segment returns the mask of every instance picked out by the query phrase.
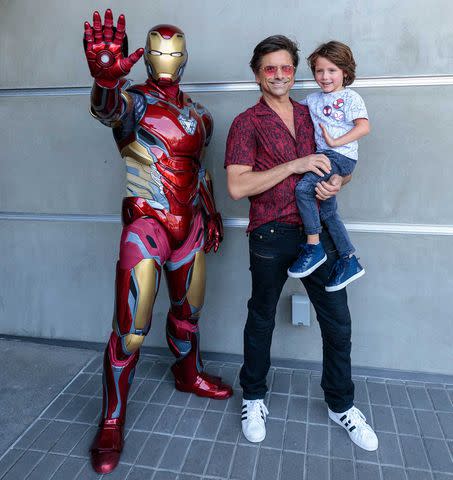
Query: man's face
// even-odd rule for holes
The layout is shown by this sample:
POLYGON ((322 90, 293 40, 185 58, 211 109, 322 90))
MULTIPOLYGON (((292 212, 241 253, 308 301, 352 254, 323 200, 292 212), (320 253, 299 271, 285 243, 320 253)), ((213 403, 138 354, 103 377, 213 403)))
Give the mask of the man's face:
POLYGON ((256 81, 260 86, 264 96, 268 95, 272 97, 279 98, 289 95, 290 90, 294 84, 295 76, 295 70, 293 66, 292 58, 289 52, 285 50, 278 50, 278 51, 267 54, 262 58, 260 69, 255 76, 256 81))

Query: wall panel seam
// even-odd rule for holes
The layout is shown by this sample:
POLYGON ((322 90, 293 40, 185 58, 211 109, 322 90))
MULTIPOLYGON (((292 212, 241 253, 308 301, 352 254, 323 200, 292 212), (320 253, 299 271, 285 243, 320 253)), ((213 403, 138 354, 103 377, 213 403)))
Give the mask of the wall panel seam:
MULTIPOLYGON (((374 222, 347 222, 345 224, 348 231, 360 233, 377 233, 421 235, 449 236, 453 235, 453 225, 437 224, 392 223, 374 222)), ((14 212, 0 212, 0 221, 34 221, 67 222, 102 223, 121 223, 120 215, 116 214, 100 214, 96 215, 80 214, 57 214, 14 212)), ((243 217, 225 217, 223 220, 225 228, 246 228, 248 224, 248 219, 243 217)))
MULTIPOLYGON (((422 75, 420 76, 397 76, 367 77, 357 78, 352 86, 355 88, 398 87, 433 86, 442 86, 453 85, 453 75, 422 75)), ((0 89, 0 97, 11 97, 56 96, 89 95, 92 87, 83 86, 81 87, 52 87, 30 88, 26 87, 20 88, 6 88, 0 89)), ((182 83, 181 85, 185 92, 190 93, 228 92, 251 91, 257 91, 258 88, 255 82, 245 81, 238 81, 228 82, 210 82, 204 83, 200 82, 182 83)), ((296 90, 301 90, 317 88, 316 83, 310 79, 298 79, 293 88, 296 90)))

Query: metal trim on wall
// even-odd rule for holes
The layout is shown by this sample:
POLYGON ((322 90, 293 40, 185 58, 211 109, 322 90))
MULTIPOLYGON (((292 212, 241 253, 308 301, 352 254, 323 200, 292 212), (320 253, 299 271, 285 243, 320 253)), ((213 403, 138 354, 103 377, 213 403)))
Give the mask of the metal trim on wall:
POLYGON ((31 221, 69 222, 108 223, 121 223, 121 216, 117 214, 101 214, 97 215, 75 214, 54 214, 38 213, 16 212, 0 212, 0 220, 31 221))
MULTIPOLYGON (((352 222, 345 224, 348 231, 360 233, 382 233, 395 234, 418 235, 453 236, 453 225, 421 224, 389 223, 367 222, 352 222)), ((31 221, 69 222, 106 223, 121 223, 120 215, 110 214, 96 215, 74 214, 55 214, 33 213, 11 212, 0 212, 0 220, 31 221)), ((248 219, 239 217, 226 217, 223 221, 225 227, 234 228, 246 228, 248 224, 248 219)))
MULTIPOLYGON (((344 224, 349 232, 368 233, 385 233, 400 234, 423 235, 428 235, 449 236, 453 235, 453 225, 419 224, 389 223, 367 222, 353 222, 344 224)), ((225 227, 245 228, 248 224, 248 218, 225 218, 223 222, 225 227)))
MULTIPOLYGON (((444 86, 453 85, 453 75, 432 75, 430 76, 407 76, 369 77, 357 78, 352 86, 355 88, 398 87, 431 86, 444 86)), ((0 89, 0 97, 61 96, 89 95, 92 87, 47 87, 45 88, 28 88, 0 89)), ((203 83, 197 82, 181 84, 185 92, 190 93, 229 92, 252 91, 257 91, 258 87, 255 82, 237 81, 232 82, 213 82, 203 83)), ((317 88, 317 84, 310 79, 297 80, 293 88, 296 90, 310 89, 317 88)))

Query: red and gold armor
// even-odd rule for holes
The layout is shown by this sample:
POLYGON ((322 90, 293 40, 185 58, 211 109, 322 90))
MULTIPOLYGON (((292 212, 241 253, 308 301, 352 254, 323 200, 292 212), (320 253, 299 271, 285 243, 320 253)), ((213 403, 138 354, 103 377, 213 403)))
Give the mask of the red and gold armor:
POLYGON ((187 60, 185 37, 181 30, 171 25, 157 25, 147 34, 146 51, 140 48, 128 57, 125 47, 125 19, 121 14, 114 29, 112 11, 106 10, 103 26, 98 11, 93 14, 93 27, 86 21, 84 42, 88 64, 94 80, 91 97, 91 112, 94 117, 111 128, 120 153, 126 163, 127 179, 127 193, 122 206, 123 229, 116 273, 116 294, 112 333, 105 352, 103 381, 104 393, 101 423, 91 448, 92 465, 98 473, 108 473, 116 467, 123 447, 123 434, 128 394, 143 341, 150 328, 153 306, 163 271, 166 277, 170 299, 166 331, 168 346, 177 359, 171 369, 175 378, 175 387, 179 390, 210 398, 225 399, 232 395, 232 388, 204 371, 199 349, 198 321, 204 301, 205 281, 205 251, 217 250, 223 237, 222 220, 215 206, 211 180, 200 162, 205 146, 209 143, 213 125, 209 112, 181 91, 178 84, 187 60), (132 86, 123 78, 144 53, 149 78, 146 83, 132 86))

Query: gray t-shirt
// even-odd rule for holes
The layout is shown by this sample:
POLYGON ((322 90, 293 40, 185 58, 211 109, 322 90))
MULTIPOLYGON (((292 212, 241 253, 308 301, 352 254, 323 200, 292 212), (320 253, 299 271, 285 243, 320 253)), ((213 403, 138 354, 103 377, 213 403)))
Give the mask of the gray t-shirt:
POLYGON ((333 138, 337 138, 350 131, 354 126, 353 120, 360 118, 369 119, 364 101, 359 94, 348 88, 338 91, 330 93, 316 92, 307 96, 301 103, 308 106, 315 130, 315 141, 318 150, 326 150, 330 149, 355 160, 358 160, 358 142, 356 141, 350 143, 342 146, 333 148, 328 146, 325 141, 319 123, 323 124, 329 133, 333 138))

